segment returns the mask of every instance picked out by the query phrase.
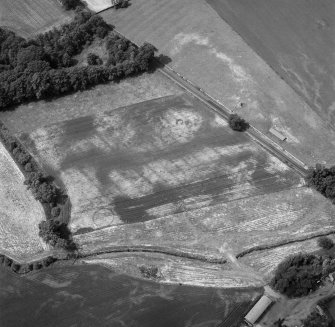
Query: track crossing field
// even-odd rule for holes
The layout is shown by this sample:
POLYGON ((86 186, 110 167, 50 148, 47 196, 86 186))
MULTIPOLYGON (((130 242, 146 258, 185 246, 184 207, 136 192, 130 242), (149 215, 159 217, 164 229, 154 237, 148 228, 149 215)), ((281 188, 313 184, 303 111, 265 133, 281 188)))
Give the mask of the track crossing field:
POLYGON ((0 26, 12 30, 22 37, 29 37, 65 23, 69 21, 73 15, 70 11, 65 11, 57 0, 0 0, 0 26))
POLYGON ((232 27, 253 49, 299 93, 311 107, 335 128, 335 94, 334 90, 335 76, 334 54, 335 50, 335 22, 334 18, 335 10, 335 2, 331 0, 310 1, 300 0, 293 1, 287 0, 259 0, 251 2, 247 0, 207 0, 223 19, 229 23, 232 27))
MULTIPOLYGON (((288 138, 282 146, 308 165, 323 161, 329 164, 335 163, 335 132, 327 126, 328 120, 323 119, 258 55, 258 49, 248 45, 229 24, 225 22, 211 6, 204 0, 136 0, 125 10, 107 10, 100 14, 127 37, 139 43, 146 41, 156 46, 162 54, 171 59, 170 66, 231 109, 237 112, 264 133, 278 141, 269 131, 272 126, 288 138)), ((331 90, 333 82, 329 81, 324 83, 322 79, 325 73, 321 71, 326 63, 330 63, 326 73, 333 71, 331 67, 335 51, 331 51, 333 42, 331 41, 325 51, 326 55, 317 78, 321 77, 322 90, 331 90)), ((285 12, 279 11, 279 22, 268 15, 264 22, 259 19, 257 27, 263 24, 281 24, 285 12)), ((332 32, 332 24, 326 29, 311 32, 311 42, 321 33, 325 33, 327 41, 332 32)), ((301 77, 307 79, 306 86, 318 90, 317 84, 306 74, 301 77)), ((271 1, 276 9, 282 3, 287 4, 291 1, 271 1)), ((291 4, 296 12, 302 1, 298 0, 291 4)), ((298 50, 292 53, 292 62, 300 61, 302 66, 304 61, 294 57, 298 50)), ((266 25, 261 33, 271 32, 271 26, 266 25)), ((302 20, 309 19, 297 16, 297 23, 293 24, 293 28, 302 20)), ((307 64, 312 73, 319 68, 307 64)), ((269 3, 266 1, 257 1, 256 9, 261 4, 269 3)), ((303 9, 309 5, 311 1, 304 1, 303 9)), ((234 7, 243 1, 232 1, 234 7)), ((325 100, 332 96, 334 92, 325 96, 325 100)), ((290 38, 280 43, 291 42, 290 38)), ((244 19, 247 23, 253 17, 244 19)), ((311 23, 313 28, 317 29, 317 25, 311 23)), ((316 47, 323 40, 314 43, 316 47)), ((332 0, 327 0, 320 3, 328 3, 332 0)), ((302 10, 302 17, 307 10, 302 10)), ((286 62, 289 68, 289 58, 286 62)), ((251 16, 255 15, 251 9, 251 16)), ((273 35, 274 40, 276 35, 275 31, 273 35)), ((292 35, 299 32, 295 30, 292 35)), ((307 32, 305 38, 310 36, 307 32)), ((170 61, 165 57, 165 62, 170 61)), ((316 55, 313 49, 312 55, 316 55)), ((247 16, 249 11, 245 10, 247 16)), ((273 34, 269 33, 268 38, 273 34)))

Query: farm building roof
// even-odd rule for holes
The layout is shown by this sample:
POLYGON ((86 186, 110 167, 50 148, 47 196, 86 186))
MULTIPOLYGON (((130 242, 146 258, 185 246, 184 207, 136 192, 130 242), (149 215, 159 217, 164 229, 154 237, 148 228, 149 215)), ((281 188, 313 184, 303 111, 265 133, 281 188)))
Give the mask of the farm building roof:
POLYGON ((272 127, 271 127, 269 131, 272 134, 281 140, 284 141, 288 138, 287 137, 272 127))
POLYGON ((250 323, 253 324, 257 321, 264 312, 271 304, 273 301, 268 296, 264 295, 261 298, 254 306, 245 317, 245 320, 250 323))

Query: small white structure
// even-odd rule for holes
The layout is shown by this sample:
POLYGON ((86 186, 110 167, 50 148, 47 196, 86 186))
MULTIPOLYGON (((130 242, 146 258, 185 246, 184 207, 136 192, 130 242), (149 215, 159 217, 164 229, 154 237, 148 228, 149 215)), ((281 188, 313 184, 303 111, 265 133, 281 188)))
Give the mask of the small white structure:
POLYGON ((260 299, 249 312, 245 317, 244 319, 246 323, 250 326, 254 326, 254 325, 261 316, 265 311, 273 302, 273 300, 269 297, 267 295, 263 295, 260 299))
POLYGON ((100 12, 116 5, 120 0, 85 0, 88 6, 88 8, 96 12, 100 12))
POLYGON ((272 126, 269 131, 272 134, 278 138, 282 141, 286 141, 287 139, 287 137, 286 137, 274 128, 272 126))

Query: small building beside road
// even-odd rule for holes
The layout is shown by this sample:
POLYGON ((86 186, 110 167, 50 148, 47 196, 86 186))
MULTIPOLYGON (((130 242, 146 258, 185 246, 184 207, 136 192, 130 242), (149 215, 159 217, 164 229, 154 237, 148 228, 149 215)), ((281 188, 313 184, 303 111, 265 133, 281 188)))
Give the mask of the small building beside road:
POLYGON ((287 137, 274 128, 272 126, 269 131, 271 134, 275 136, 282 141, 286 141, 287 139, 287 137))
POLYGON ((254 325, 259 319, 263 314, 270 306, 274 301, 269 297, 267 295, 263 295, 260 299, 249 312, 245 317, 244 319, 246 323, 250 326, 254 326, 254 325))

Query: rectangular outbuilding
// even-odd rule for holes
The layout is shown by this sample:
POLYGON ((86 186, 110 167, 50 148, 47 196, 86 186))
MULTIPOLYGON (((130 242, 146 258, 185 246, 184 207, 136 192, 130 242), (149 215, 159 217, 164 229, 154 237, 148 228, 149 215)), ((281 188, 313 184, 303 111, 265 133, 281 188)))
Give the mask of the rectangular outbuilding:
POLYGON ((274 128, 272 126, 269 131, 270 133, 278 138, 282 141, 286 141, 287 139, 287 137, 274 128))
POLYGON ((273 300, 269 297, 267 295, 263 295, 260 299, 249 312, 245 317, 245 321, 248 325, 253 326, 270 305, 273 303, 273 300))

